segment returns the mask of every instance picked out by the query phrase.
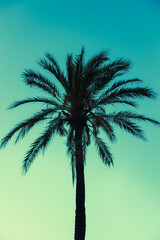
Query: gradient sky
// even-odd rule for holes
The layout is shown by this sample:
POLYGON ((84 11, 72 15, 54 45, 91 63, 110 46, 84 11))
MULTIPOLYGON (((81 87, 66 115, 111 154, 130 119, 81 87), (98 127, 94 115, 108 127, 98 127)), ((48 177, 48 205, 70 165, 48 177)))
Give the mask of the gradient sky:
MULTIPOLYGON (((71 52, 78 54, 83 46, 85 46, 87 58, 102 49, 111 49, 111 58, 126 57, 132 60, 134 66, 127 77, 138 77, 143 80, 144 84, 151 87, 160 94, 160 69, 159 65, 160 57, 160 4, 158 0, 136 0, 132 1, 122 0, 76 1, 0 0, 0 117, 0 139, 17 123, 39 109, 40 105, 21 107, 11 111, 6 111, 7 106, 12 102, 28 96, 38 95, 38 91, 29 88, 22 83, 21 74, 25 68, 39 69, 35 62, 47 51, 52 52, 62 66, 65 67, 66 53, 71 52)), ((87 225, 86 240, 160 240, 160 143, 159 139, 160 129, 145 123, 144 128, 149 142, 143 142, 117 129, 118 142, 113 145, 109 143, 115 158, 115 167, 110 169, 103 165, 93 147, 89 149, 85 171, 86 179, 86 203, 87 225)), ((15 145, 13 140, 5 149, 0 151, 0 240, 73 240, 74 230, 75 188, 73 188, 69 160, 66 156, 65 139, 57 137, 49 147, 44 156, 39 155, 25 177, 21 176, 21 163, 29 144, 42 129, 42 125, 34 129, 24 140, 15 145)), ((139 112, 144 113, 160 121, 160 99, 156 101, 140 101, 139 112)))

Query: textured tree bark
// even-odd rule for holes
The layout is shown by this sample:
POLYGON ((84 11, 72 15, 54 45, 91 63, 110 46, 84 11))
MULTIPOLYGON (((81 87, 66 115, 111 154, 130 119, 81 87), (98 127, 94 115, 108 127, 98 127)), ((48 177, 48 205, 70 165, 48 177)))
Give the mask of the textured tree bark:
POLYGON ((81 129, 78 129, 78 127, 75 131, 76 150, 76 202, 75 221, 75 240, 84 240, 85 238, 86 224, 85 205, 85 190, 84 171, 83 153, 82 142, 82 136, 81 129))

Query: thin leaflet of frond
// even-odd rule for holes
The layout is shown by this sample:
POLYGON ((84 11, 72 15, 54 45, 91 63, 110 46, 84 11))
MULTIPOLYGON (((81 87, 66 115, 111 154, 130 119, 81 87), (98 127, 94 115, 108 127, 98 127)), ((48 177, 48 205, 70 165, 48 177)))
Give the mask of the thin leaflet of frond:
POLYGON ((34 85, 40 88, 44 88, 44 90, 50 93, 55 97, 57 98, 61 97, 60 94, 59 90, 58 89, 54 83, 49 79, 45 77, 45 76, 38 72, 36 72, 31 69, 26 69, 24 73, 23 72, 22 76, 26 84, 27 83, 29 85, 34 86, 34 85))
POLYGON ((26 155, 23 161, 22 169, 24 174, 26 174, 26 173, 40 151, 42 151, 44 152, 55 132, 57 127, 57 123, 56 120, 58 119, 53 119, 55 120, 50 121, 47 126, 45 130, 41 135, 41 136, 36 139, 30 146, 30 148, 26 154, 26 155))
POLYGON ((105 113, 105 110, 102 106, 96 105, 97 101, 95 104, 95 107, 93 103, 92 109, 93 108, 95 112, 102 113, 106 114, 105 113))
POLYGON ((21 130, 17 137, 16 141, 15 139, 15 144, 19 139, 20 137, 24 137, 26 133, 28 133, 31 128, 36 124, 41 121, 44 121, 46 116, 47 116, 54 113, 54 109, 50 108, 52 109, 44 109, 41 111, 33 115, 32 117, 25 120, 15 126, 2 140, 0 146, 0 148, 5 147, 6 145, 13 136, 14 134, 20 130, 21 130))
POLYGON ((48 71, 55 76, 57 80, 58 80, 65 90, 67 93, 69 89, 67 83, 65 76, 60 72, 57 69, 51 62, 51 64, 45 59, 40 59, 40 60, 36 62, 44 69, 48 71))
POLYGON ((61 106, 57 103, 57 102, 52 99, 51 99, 44 97, 33 97, 31 98, 27 98, 22 100, 16 101, 9 106, 8 109, 12 109, 18 106, 28 103, 38 102, 41 103, 54 106, 55 107, 61 106))
POLYGON ((100 137, 96 137, 94 138, 96 147, 97 147, 98 153, 104 164, 110 166, 112 164, 113 166, 113 157, 108 146, 106 144, 100 137))
POLYGON ((152 119, 140 114, 135 113, 128 111, 121 111, 115 114, 115 119, 116 117, 121 118, 130 119, 134 119, 138 121, 146 121, 156 125, 160 126, 160 122, 156 121, 157 120, 152 119))
POLYGON ((109 94, 107 93, 103 93, 99 98, 99 104, 103 103, 104 104, 117 98, 123 100, 128 100, 128 98, 140 98, 140 99, 145 97, 150 98, 156 98, 156 93, 151 89, 149 88, 137 87, 135 88, 122 88, 119 90, 115 90, 109 94))

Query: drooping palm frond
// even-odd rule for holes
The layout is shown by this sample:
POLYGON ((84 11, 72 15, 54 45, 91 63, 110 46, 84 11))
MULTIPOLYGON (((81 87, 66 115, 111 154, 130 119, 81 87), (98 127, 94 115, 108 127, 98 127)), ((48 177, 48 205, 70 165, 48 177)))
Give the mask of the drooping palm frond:
POLYGON ((109 56, 109 51, 107 50, 103 51, 101 51, 90 59, 88 61, 85 66, 85 71, 88 72, 93 71, 93 69, 96 69, 101 67, 105 62, 109 60, 108 54, 109 56))
POLYGON ((73 128, 70 128, 68 132, 66 145, 67 149, 67 155, 70 157, 71 161, 70 163, 72 172, 72 181, 73 185, 74 185, 76 174, 76 159, 75 154, 76 150, 75 141, 74 131, 73 128))
POLYGON ((115 134, 114 129, 108 121, 105 121, 104 118, 101 122, 101 128, 106 134, 109 139, 112 143, 116 142, 117 139, 115 134))
POLYGON ((13 136, 13 135, 19 131, 18 135, 15 141, 15 144, 21 138, 23 138, 35 124, 36 124, 47 119, 45 118, 50 115, 53 115, 55 111, 53 108, 48 108, 50 109, 43 109, 39 112, 35 114, 31 117, 23 121, 18 124, 2 139, 0 144, 0 148, 5 147, 6 145, 13 136))
POLYGON ((30 146, 30 148, 26 154, 25 158, 24 158, 22 167, 24 175, 26 173, 40 151, 45 151, 51 139, 54 135, 56 131, 57 127, 57 120, 56 118, 52 120, 51 120, 48 124, 45 130, 41 135, 41 136, 36 139, 30 146))
POLYGON ((120 86, 128 85, 130 83, 138 83, 136 82, 142 83, 142 80, 136 78, 136 79, 123 80, 119 80, 119 81, 113 83, 113 85, 109 88, 108 88, 106 92, 108 92, 108 93, 116 89, 117 88, 122 87, 120 86))
POLYGON ((64 74, 60 67, 58 63, 54 57, 53 55, 48 52, 46 54, 45 52, 45 57, 51 62, 56 69, 57 72, 62 76, 64 77, 62 78, 66 78, 64 76, 64 74))
POLYGON ((120 58, 106 65, 103 69, 104 74, 110 75, 111 79, 115 78, 119 76, 123 75, 130 70, 131 66, 131 61, 128 59, 124 58, 120 58))
POLYGON ((99 154, 99 155, 102 160, 104 164, 108 166, 113 165, 113 157, 108 146, 106 144, 101 138, 97 136, 98 137, 94 137, 95 143, 95 145, 99 154))
POLYGON ((116 90, 112 91, 109 95, 107 91, 105 92, 99 97, 98 102, 100 105, 102 104, 106 105, 104 104, 112 103, 112 101, 119 100, 128 100, 130 98, 136 99, 137 98, 141 99, 145 97, 147 98, 154 99, 155 99, 157 95, 152 89, 145 87, 138 87, 134 88, 122 88, 118 90, 116 90))
POLYGON ((66 136, 67 134, 67 130, 65 126, 65 123, 69 122, 68 121, 65 116, 61 116, 63 115, 62 112, 59 112, 57 119, 57 133, 61 136, 66 136))
POLYGON ((125 104, 136 108, 138 104, 137 103, 133 101, 127 100, 114 99, 111 101, 107 102, 107 105, 123 104, 125 104))
POLYGON ((137 124, 132 121, 128 119, 119 117, 120 118, 114 118, 112 119, 114 124, 118 125, 119 127, 127 132, 132 134, 132 135, 145 141, 146 141, 146 138, 143 131, 137 124))
POLYGON ((48 57, 47 53, 46 55, 47 57, 50 61, 49 63, 46 59, 41 59, 38 61, 37 62, 43 69, 47 70, 52 74, 53 74, 63 87, 64 88, 67 93, 69 89, 68 86, 66 78, 60 68, 59 69, 57 62, 56 64, 52 58, 53 61, 51 61, 51 57, 51 56, 48 57))
POLYGON ((116 98, 108 99, 106 103, 104 100, 104 104, 102 99, 97 99, 99 100, 95 101, 95 104, 92 104, 90 108, 89 107, 90 111, 93 109, 100 108, 98 107, 103 107, 107 105, 107 106, 112 105, 114 106, 116 104, 123 104, 131 106, 136 108, 138 106, 137 102, 129 100, 125 99, 127 100, 122 100, 121 98, 115 97, 116 98))
POLYGON ((28 103, 35 103, 33 102, 38 103, 36 102, 42 103, 46 105, 49 105, 53 107, 57 107, 57 108, 61 106, 62 105, 58 104, 55 100, 54 102, 54 99, 50 99, 45 97, 31 97, 33 98, 28 98, 21 100, 15 102, 11 104, 8 108, 9 109, 13 109, 21 105, 28 103))
POLYGON ((44 91, 50 94, 54 97, 57 98, 61 98, 60 93, 58 89, 55 84, 53 84, 51 80, 50 80, 40 73, 38 72, 36 72, 31 69, 27 69, 23 72, 22 76, 25 83, 30 86, 33 87, 33 86, 39 88, 44 91))
POLYGON ((128 111, 120 111, 116 113, 115 112, 112 116, 112 113, 108 115, 110 119, 110 115, 111 116, 116 119, 117 118, 121 118, 133 120, 145 122, 149 122, 155 125, 160 126, 160 122, 156 121, 157 120, 152 119, 140 114, 135 113, 128 111))

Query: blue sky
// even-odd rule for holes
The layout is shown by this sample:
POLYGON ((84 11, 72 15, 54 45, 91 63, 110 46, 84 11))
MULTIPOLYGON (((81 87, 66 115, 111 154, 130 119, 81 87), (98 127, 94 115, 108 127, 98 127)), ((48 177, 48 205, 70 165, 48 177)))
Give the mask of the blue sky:
MULTIPOLYGON (((103 1, 35 1, 17 0, 0 1, 0 98, 1 119, 0 137, 2 137, 18 122, 34 112, 39 107, 34 105, 20 108, 10 111, 6 111, 7 106, 13 101, 29 96, 38 95, 38 91, 29 88, 22 83, 21 74, 25 68, 39 69, 35 61, 43 56, 44 52, 49 51, 53 53, 64 69, 65 65, 66 55, 69 51, 78 54, 83 46, 85 46, 87 58, 102 49, 109 49, 111 53, 111 58, 124 57, 131 59, 134 67, 126 77, 138 77, 143 80, 145 85, 152 87, 156 92, 160 93, 159 87, 160 75, 159 61, 160 57, 160 2, 148 0, 130 1, 125 0, 103 1)), ((87 227, 86 240, 108 239, 113 240, 160 240, 159 224, 160 220, 160 157, 159 143, 160 129, 145 123, 144 128, 149 142, 142 142, 117 129, 118 142, 113 145, 109 143, 115 158, 115 167, 110 169, 104 166, 92 146, 88 151, 87 163, 85 171, 86 179, 86 197, 87 227)), ((33 139, 42 129, 42 125, 34 129, 23 141, 14 146, 12 141, 5 149, 0 151, 0 240, 42 240, 47 239, 68 240, 73 239, 74 229, 75 190, 72 186, 71 172, 69 164, 69 160, 66 156, 65 139, 56 138, 48 149, 45 155, 39 155, 26 176, 21 177, 21 164, 26 150, 33 139)), ((157 101, 141 101, 139 105, 139 112, 144 113, 160 121, 160 105, 159 97, 157 101)))

